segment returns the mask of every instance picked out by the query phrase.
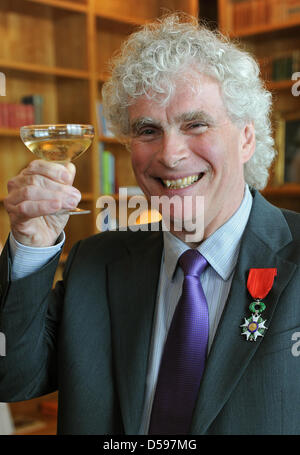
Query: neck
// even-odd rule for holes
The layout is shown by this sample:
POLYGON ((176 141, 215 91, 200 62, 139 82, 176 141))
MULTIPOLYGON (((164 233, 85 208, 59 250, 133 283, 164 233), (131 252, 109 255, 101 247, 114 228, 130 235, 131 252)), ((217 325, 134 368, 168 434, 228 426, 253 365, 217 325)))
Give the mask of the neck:
POLYGON ((207 221, 204 213, 204 219, 197 220, 193 220, 193 226, 197 226, 197 229, 191 232, 184 229, 180 231, 174 229, 174 222, 170 227, 170 232, 175 236, 185 243, 191 248, 197 248, 203 241, 209 237, 230 219, 239 208, 243 200, 244 192, 242 192, 236 200, 235 204, 231 206, 231 210, 220 211, 217 216, 212 219, 207 221))

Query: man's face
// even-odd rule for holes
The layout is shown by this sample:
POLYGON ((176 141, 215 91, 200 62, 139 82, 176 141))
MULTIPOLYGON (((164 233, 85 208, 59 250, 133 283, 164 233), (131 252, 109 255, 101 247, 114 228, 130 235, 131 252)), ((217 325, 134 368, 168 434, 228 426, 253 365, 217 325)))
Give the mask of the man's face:
MULTIPOLYGON (((192 202, 187 211, 182 209, 183 203, 170 208, 169 217, 173 220, 182 218, 194 222, 197 214, 196 196, 204 196, 204 238, 210 235, 230 218, 242 201, 244 190, 243 164, 252 156, 255 147, 254 130, 251 124, 239 128, 231 122, 223 104, 219 85, 213 78, 191 72, 185 81, 181 80, 176 84, 176 89, 168 104, 164 106, 142 95, 129 109, 131 139, 130 143, 132 162, 137 181, 149 201, 152 196, 180 196, 181 200, 186 196, 192 196, 192 202)), ((173 233, 182 238, 182 234, 173 233)))

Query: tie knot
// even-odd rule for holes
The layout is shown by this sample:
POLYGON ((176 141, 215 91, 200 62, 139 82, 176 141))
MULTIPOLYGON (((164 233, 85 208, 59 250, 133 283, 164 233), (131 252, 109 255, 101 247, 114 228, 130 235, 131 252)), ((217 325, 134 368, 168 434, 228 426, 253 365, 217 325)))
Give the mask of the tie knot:
POLYGON ((180 256, 179 260, 179 264, 184 272, 184 276, 190 275, 191 276, 195 276, 199 277, 206 267, 208 263, 207 262, 205 258, 200 254, 198 250, 194 249, 190 249, 186 251, 180 256))

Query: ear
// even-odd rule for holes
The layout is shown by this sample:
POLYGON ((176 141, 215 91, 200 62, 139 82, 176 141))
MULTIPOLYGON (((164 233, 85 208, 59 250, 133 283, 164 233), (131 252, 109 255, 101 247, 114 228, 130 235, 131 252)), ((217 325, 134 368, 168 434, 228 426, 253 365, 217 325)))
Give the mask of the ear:
POLYGON ((241 132, 241 155, 242 163, 245 163, 250 160, 250 159, 253 155, 255 151, 256 142, 255 135, 255 129, 253 123, 254 122, 251 122, 244 125, 241 132))

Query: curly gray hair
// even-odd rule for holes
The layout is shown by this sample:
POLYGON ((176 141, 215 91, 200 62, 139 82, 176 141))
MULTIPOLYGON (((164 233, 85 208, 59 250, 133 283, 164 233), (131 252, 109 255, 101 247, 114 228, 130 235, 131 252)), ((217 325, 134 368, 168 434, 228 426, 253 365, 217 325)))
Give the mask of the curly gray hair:
POLYGON ((230 118, 237 126, 249 121, 254 123, 256 137, 256 147, 254 155, 244 166, 245 180, 249 185, 258 189, 264 189, 268 179, 268 170, 275 154, 270 117, 272 101, 271 93, 266 90, 259 76, 259 67, 254 58, 217 31, 213 31, 191 16, 178 14, 171 14, 144 26, 128 38, 123 44, 119 55, 112 60, 112 76, 102 87, 104 114, 114 134, 122 141, 126 143, 130 133, 127 107, 142 95, 167 101, 172 95, 177 77, 192 66, 202 73, 212 77, 220 83, 223 102, 230 118))

